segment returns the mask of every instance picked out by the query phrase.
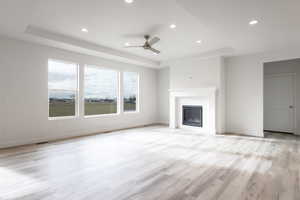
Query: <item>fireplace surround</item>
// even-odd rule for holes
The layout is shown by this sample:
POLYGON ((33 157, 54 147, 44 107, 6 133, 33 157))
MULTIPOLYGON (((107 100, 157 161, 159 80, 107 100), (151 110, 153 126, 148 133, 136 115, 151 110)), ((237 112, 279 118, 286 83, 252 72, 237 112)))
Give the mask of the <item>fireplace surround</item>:
POLYGON ((211 87, 207 88, 196 88, 174 89, 169 89, 170 108, 169 123, 170 121, 169 127, 174 129, 179 128, 187 128, 195 131, 199 133, 214 135, 216 134, 216 87, 211 87), (192 126, 188 125, 188 126, 184 124, 182 119, 183 113, 183 105, 188 106, 202 106, 202 126, 192 126))

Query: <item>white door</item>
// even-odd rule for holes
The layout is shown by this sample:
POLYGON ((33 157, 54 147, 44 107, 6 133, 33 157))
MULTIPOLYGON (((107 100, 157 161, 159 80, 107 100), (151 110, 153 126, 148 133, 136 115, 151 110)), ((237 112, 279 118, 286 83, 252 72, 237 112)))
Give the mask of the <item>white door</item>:
POLYGON ((294 101, 295 81, 294 74, 278 74, 274 75, 266 75, 264 83, 264 130, 276 131, 283 132, 287 132, 294 133, 294 122, 295 118, 294 101))

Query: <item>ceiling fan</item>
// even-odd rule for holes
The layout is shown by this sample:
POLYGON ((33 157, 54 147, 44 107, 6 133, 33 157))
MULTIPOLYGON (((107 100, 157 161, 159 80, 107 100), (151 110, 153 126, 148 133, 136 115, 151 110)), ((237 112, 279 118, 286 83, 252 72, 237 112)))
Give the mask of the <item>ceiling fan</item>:
POLYGON ((153 45, 160 41, 160 38, 156 37, 154 37, 151 39, 150 40, 150 35, 145 35, 144 37, 146 41, 145 42, 143 45, 135 46, 129 45, 124 48, 144 48, 145 50, 149 50, 155 53, 155 54, 159 54, 160 52, 159 50, 152 48, 152 44, 153 45))

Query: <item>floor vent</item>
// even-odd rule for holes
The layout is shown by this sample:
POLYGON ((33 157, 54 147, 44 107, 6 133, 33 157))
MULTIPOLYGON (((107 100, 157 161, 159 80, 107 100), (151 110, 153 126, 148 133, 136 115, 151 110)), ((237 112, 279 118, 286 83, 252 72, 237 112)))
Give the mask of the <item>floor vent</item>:
POLYGON ((41 145, 50 143, 47 141, 43 142, 36 143, 36 145, 41 145))

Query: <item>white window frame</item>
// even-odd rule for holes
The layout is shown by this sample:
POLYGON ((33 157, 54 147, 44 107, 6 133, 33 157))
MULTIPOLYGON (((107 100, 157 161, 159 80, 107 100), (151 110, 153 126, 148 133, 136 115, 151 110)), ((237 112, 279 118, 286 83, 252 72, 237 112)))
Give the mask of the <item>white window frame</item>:
POLYGON ((119 70, 112 68, 100 66, 89 64, 85 64, 84 67, 83 73, 83 77, 82 100, 83 101, 82 103, 83 117, 86 118, 98 118, 110 116, 115 116, 120 115, 121 111, 120 104, 121 106, 121 93, 120 78, 121 80, 120 70, 119 70), (118 80, 117 88, 117 112, 115 113, 102 114, 90 115, 86 115, 85 112, 85 72, 87 67, 92 67, 104 70, 108 70, 113 71, 117 73, 117 82, 118 80))
POLYGON ((47 94, 48 100, 48 120, 58 120, 71 119, 75 119, 79 117, 79 74, 79 66, 81 66, 77 63, 63 60, 49 58, 48 61, 47 66, 47 84, 49 84, 49 78, 48 80, 49 74, 49 61, 60 62, 60 63, 76 65, 76 89, 74 90, 56 89, 49 89, 49 85, 47 85, 48 89, 48 96, 47 94), (66 116, 50 117, 49 114, 50 108, 49 103, 49 91, 52 91, 50 90, 63 91, 70 91, 75 92, 75 115, 73 116, 66 116))
POLYGON ((125 114, 132 114, 139 113, 140 111, 140 73, 135 71, 123 71, 122 76, 122 108, 123 110, 121 111, 125 114), (136 110, 134 111, 125 111, 124 106, 124 94, 123 96, 124 90, 124 85, 125 87, 124 80, 124 73, 126 72, 137 73, 138 77, 137 84, 138 84, 137 88, 136 101, 136 110))

